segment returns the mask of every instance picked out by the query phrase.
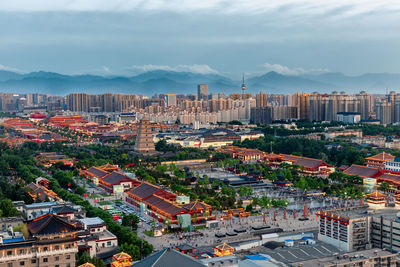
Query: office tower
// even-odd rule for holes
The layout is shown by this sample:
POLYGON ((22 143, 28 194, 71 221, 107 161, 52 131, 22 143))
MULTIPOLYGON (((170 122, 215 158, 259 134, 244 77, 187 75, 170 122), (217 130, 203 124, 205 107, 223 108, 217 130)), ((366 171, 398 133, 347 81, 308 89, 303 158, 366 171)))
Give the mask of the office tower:
POLYGON ((208 85, 206 84, 199 84, 198 87, 198 98, 199 102, 200 100, 207 101, 208 99, 208 85))
POLYGON ((177 106, 177 95, 175 94, 165 94, 164 96, 165 100, 165 104, 167 107, 170 106, 177 106))
POLYGON ((391 103, 386 100, 381 100, 376 103, 376 116, 380 123, 386 125, 386 124, 390 124, 392 121, 392 107, 391 103))
POLYGON ((139 125, 136 139, 135 143, 134 150, 135 151, 141 154, 148 154, 154 152, 155 150, 151 125, 150 126, 150 121, 144 118, 140 121, 139 125))

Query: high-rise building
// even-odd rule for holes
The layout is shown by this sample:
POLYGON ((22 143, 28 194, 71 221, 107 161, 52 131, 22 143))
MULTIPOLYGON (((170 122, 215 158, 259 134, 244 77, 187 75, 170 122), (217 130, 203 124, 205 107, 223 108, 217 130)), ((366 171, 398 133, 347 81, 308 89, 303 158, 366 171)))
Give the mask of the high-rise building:
POLYGON ((360 93, 355 96, 358 98, 359 104, 359 111, 361 115, 361 120, 365 120, 369 119, 371 112, 372 114, 373 108, 373 104, 372 95, 368 94, 365 91, 361 91, 360 93))
POLYGON ((199 102, 200 100, 207 101, 208 99, 208 85, 206 84, 199 84, 198 87, 198 98, 199 102))
POLYGON ((387 101, 386 99, 382 100, 381 100, 376 103, 376 117, 380 122, 380 123, 385 125, 388 124, 392 123, 392 103, 387 101))
POLYGON ((107 94, 103 94, 102 97, 103 111, 106 112, 113 112, 114 110, 114 106, 113 95, 110 93, 105 93, 107 94))
POLYGON ((308 120, 309 119, 310 105, 310 99, 309 94, 301 93, 302 94, 296 93, 293 95, 292 95, 289 105, 298 107, 297 108, 298 114, 298 119, 304 120, 308 120))
POLYGON ((166 106, 177 106, 177 95, 175 94, 166 94, 164 95, 165 99, 165 102, 166 106))
POLYGON ((90 103, 89 99, 90 99, 88 94, 84 93, 73 93, 68 95, 68 109, 75 112, 89 112, 90 103))
POLYGON ((297 107, 291 106, 268 106, 264 107, 255 107, 251 108, 250 115, 250 123, 259 124, 269 124, 277 120, 281 120, 296 119, 298 115, 297 114, 297 107))
POLYGON ((140 121, 139 125, 136 139, 134 149, 137 152, 141 154, 147 154, 151 153, 155 151, 154 141, 153 138, 152 129, 150 123, 150 121, 144 118, 140 121))

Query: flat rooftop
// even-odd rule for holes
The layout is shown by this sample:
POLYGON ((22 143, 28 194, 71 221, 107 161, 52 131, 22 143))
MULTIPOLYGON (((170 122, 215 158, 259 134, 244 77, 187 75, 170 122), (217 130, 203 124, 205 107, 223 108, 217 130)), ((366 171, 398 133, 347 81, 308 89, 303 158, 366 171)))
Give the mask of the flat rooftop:
POLYGON ((369 216, 377 215, 382 216, 391 216, 396 217, 396 214, 399 213, 399 210, 391 207, 389 207, 381 209, 376 209, 378 210, 368 208, 366 204, 363 206, 353 207, 334 209, 329 210, 325 210, 325 212, 329 212, 333 215, 337 215, 342 217, 346 217, 350 219, 355 219, 364 217, 369 216))
POLYGON ((332 256, 336 253, 343 252, 336 247, 329 244, 319 242, 314 245, 298 245, 291 247, 287 247, 266 251, 262 253, 266 254, 277 261, 282 262, 288 264, 296 262, 317 259, 325 257, 332 256))
POLYGON ((294 263, 292 266, 312 267, 317 266, 322 266, 340 264, 350 262, 352 266, 358 264, 356 263, 362 261, 376 257, 394 256, 396 254, 386 251, 379 249, 371 249, 367 250, 343 254, 326 257, 318 258, 313 259, 294 263))

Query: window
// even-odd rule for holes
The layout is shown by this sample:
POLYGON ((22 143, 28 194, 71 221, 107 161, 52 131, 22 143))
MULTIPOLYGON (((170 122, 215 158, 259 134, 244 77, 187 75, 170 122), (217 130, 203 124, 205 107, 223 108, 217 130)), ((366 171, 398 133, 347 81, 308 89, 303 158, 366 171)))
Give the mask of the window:
POLYGON ((59 265, 55 265, 55 267, 59 267, 59 265))
POLYGON ((24 260, 23 262, 22 260, 20 263, 20 266, 24 266, 25 264, 24 260))
POLYGON ((59 261, 59 256, 56 256, 55 259, 55 261, 59 261))
POLYGON ((12 255, 12 251, 7 251, 7 255, 12 255))
POLYGON ((43 262, 48 262, 48 258, 43 258, 43 262))
POLYGON ((36 263, 36 259, 32 259, 31 262, 32 264, 36 263))
POLYGON ((107 244, 107 246, 111 246, 111 241, 108 241, 107 244))
POLYGON ((24 254, 24 249, 20 249, 19 252, 19 254, 24 254))
POLYGON ((8 263, 8 267, 13 267, 13 264, 12 263, 8 263))
POLYGON ((69 263, 65 266, 67 267, 71 267, 69 263))
POLYGON ((66 255, 66 259, 70 259, 70 255, 66 255))

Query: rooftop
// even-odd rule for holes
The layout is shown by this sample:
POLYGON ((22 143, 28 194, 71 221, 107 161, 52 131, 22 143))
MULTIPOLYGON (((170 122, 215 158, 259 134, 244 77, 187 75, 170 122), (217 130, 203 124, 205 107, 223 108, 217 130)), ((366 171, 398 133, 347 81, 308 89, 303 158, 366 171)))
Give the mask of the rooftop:
POLYGON ((88 226, 95 225, 99 225, 104 224, 104 222, 101 218, 97 217, 92 217, 94 218, 88 218, 80 219, 79 221, 83 224, 88 226))
POLYGON ((391 256, 395 256, 396 254, 384 250, 378 249, 371 249, 367 250, 349 253, 344 254, 340 255, 334 255, 325 257, 321 257, 309 260, 300 261, 293 265, 294 266, 312 267, 317 266, 324 266, 328 265, 331 266, 337 264, 342 264, 347 262, 351 262, 351 265, 357 265, 357 261, 362 261, 367 259, 371 259, 379 257, 391 256))

